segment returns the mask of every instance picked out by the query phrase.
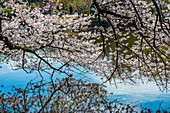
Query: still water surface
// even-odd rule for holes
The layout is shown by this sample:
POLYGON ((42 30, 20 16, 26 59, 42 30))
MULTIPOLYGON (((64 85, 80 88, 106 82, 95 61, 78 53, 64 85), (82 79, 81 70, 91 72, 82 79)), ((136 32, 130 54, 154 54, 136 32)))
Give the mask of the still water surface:
MULTIPOLYGON (((157 86, 156 87, 155 82, 148 82, 144 80, 144 85, 143 83, 139 81, 139 83, 135 85, 126 84, 126 85, 123 83, 118 83, 116 88, 114 84, 106 83, 107 89, 109 93, 113 92, 113 95, 108 96, 109 100, 116 100, 120 102, 134 105, 139 104, 137 105, 142 105, 142 107, 150 108, 153 112, 154 111, 158 110, 159 106, 160 106, 161 109, 166 110, 170 112, 170 92, 161 92, 157 86), (161 107, 160 105, 161 103, 161 107)), ((10 92, 12 88, 12 86, 23 88, 25 88, 26 84, 31 80, 37 81, 41 80, 41 77, 39 75, 38 78, 36 72, 30 73, 32 74, 27 74, 22 70, 12 70, 10 64, 0 63, 0 66, 2 66, 0 69, 0 85, 2 85, 5 87, 0 87, 0 90, 3 92, 0 92, 0 94, 10 92)), ((102 83, 102 80, 98 77, 96 77, 94 73, 90 73, 86 75, 86 76, 90 77, 85 80, 89 82, 102 83)), ((44 80, 50 80, 50 76, 46 74, 43 74, 44 78, 44 80)), ((81 77, 75 74, 74 75, 73 77, 77 79, 82 79, 82 75, 81 77)))

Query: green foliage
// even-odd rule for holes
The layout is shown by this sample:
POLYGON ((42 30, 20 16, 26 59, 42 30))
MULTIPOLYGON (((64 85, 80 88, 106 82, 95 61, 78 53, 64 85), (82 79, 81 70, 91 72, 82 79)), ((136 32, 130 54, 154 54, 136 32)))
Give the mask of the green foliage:
POLYGON ((64 5, 64 9, 68 9, 70 5, 70 0, 59 0, 58 4, 63 4, 64 5))
POLYGON ((76 6, 76 4, 72 3, 70 3, 71 6, 75 8, 76 6))
POLYGON ((69 11, 65 10, 63 11, 67 13, 69 11))
POLYGON ((13 10, 9 8, 7 9, 3 8, 2 13, 1 11, 0 15, 5 15, 7 17, 12 18, 13 15, 14 17, 14 10, 13 10))
POLYGON ((86 13, 89 14, 90 14, 90 7, 87 7, 85 10, 86 13))
POLYGON ((84 8, 84 12, 87 14, 91 13, 90 12, 90 3, 88 2, 83 1, 85 0, 74 0, 72 4, 71 2, 70 5, 76 9, 78 6, 82 11, 82 13, 84 8))
POLYGON ((83 8, 83 7, 85 4, 84 0, 74 0, 73 2, 75 5, 76 7, 76 5, 81 8, 83 8))
POLYGON ((36 3, 32 3, 29 5, 34 6, 36 5, 36 3))
POLYGON ((163 0, 164 2, 169 4, 170 2, 169 0, 163 0))
POLYGON ((60 11, 56 9, 53 9, 53 13, 54 12, 58 13, 60 11))

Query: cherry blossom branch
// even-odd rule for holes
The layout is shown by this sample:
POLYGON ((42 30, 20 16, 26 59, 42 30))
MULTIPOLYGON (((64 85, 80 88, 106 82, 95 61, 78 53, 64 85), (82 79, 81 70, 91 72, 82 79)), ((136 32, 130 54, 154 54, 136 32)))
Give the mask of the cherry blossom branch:
POLYGON ((132 0, 129 0, 131 3, 133 7, 138 18, 142 27, 144 27, 142 20, 134 4, 132 0))
POLYGON ((155 6, 159 17, 159 21, 162 29, 166 35, 170 38, 170 36, 164 29, 162 25, 162 19, 163 21, 162 16, 162 15, 160 11, 160 9, 158 5, 155 0, 152 0, 152 2, 153 2, 155 6))
POLYGON ((109 14, 114 16, 117 17, 126 19, 130 19, 131 17, 121 15, 108 10, 101 9, 99 5, 96 1, 97 0, 93 0, 93 2, 100 13, 102 12, 103 13, 109 14))

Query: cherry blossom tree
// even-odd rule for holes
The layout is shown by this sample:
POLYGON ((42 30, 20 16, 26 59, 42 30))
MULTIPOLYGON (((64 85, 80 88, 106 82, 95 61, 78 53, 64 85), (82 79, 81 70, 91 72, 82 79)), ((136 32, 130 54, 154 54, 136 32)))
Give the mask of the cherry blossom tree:
MULTIPOLYGON (((30 73, 34 70, 38 71, 40 75, 42 71, 50 74, 51 78, 56 75, 62 76, 60 74, 68 75, 67 79, 55 82, 51 79, 51 81, 48 85, 53 88, 50 90, 47 86, 43 88, 44 84, 30 84, 28 88, 22 89, 14 89, 13 95, 9 94, 7 97, 5 93, 1 95, 1 107, 2 112, 7 111, 27 112, 33 110, 38 112, 49 111, 48 106, 53 111, 56 106, 52 107, 52 99, 55 103, 57 102, 63 102, 60 97, 58 101, 56 95, 60 93, 63 99, 71 98, 64 103, 68 103, 68 106, 62 106, 65 108, 81 101, 77 100, 78 97, 73 97, 80 94, 74 91, 76 91, 81 88, 85 87, 84 91, 80 93, 81 98, 84 98, 86 102, 90 95, 89 92, 94 91, 101 87, 94 88, 95 84, 91 85, 87 84, 88 85, 78 84, 78 88, 69 87, 65 84, 76 87, 76 81, 70 79, 73 75, 75 69, 81 73, 86 73, 90 69, 95 71, 96 67, 100 64, 104 64, 106 59, 97 60, 100 54, 100 49, 102 49, 99 44, 95 43, 95 40, 88 40, 94 34, 86 32, 78 33, 80 27, 90 24, 90 17, 82 18, 77 19, 76 17, 71 18, 67 19, 67 18, 62 19, 55 15, 45 15, 40 12, 40 8, 36 7, 32 8, 25 3, 21 1, 9 1, 8 3, 4 1, 4 6, 6 6, 13 9, 11 13, 13 16, 9 19, 7 14, 2 13, 1 22, 0 52, 4 54, 4 58, 0 60, 6 62, 13 61, 13 65, 14 69, 23 69, 26 73, 30 73), (58 67, 54 64, 56 63, 62 66, 58 67), (81 70, 78 68, 83 67, 85 71, 81 70), (69 101, 73 101, 73 103, 69 105, 69 101), (75 98, 76 100, 69 100, 75 98), (89 90, 85 90, 89 87, 89 90), (75 35, 71 33, 76 33, 75 35), (46 95, 49 94, 49 96, 46 95), (53 99, 56 98, 56 100, 53 99)), ((98 96, 99 92, 92 94, 91 99, 94 95, 98 96)), ((97 102, 99 97, 102 99, 100 96, 93 100, 97 102)), ((105 94, 102 89, 101 90, 101 95, 105 94)), ((81 83, 81 80, 77 81, 81 83)), ((62 107, 61 103, 59 106, 62 107)))
POLYGON ((110 81, 112 78, 116 78, 117 75, 123 79, 132 77, 127 74, 123 75, 121 73, 125 65, 126 66, 130 66, 131 69, 138 69, 139 73, 137 77, 146 76, 155 80, 158 86, 159 85, 163 85, 166 89, 169 82, 169 69, 170 71, 169 64, 170 59, 169 54, 169 39, 170 37, 169 32, 170 26, 169 21, 169 14, 168 12, 169 8, 169 4, 163 1, 157 1, 153 0, 149 1, 137 1, 127 0, 119 1, 115 0, 111 2, 106 2, 105 0, 101 3, 99 3, 94 0, 94 3, 96 7, 97 11, 96 13, 100 27, 100 32, 102 37, 103 47, 103 51, 104 55, 109 54, 113 55, 114 67, 113 72, 109 78, 110 81), (114 42, 114 50, 111 45, 106 45, 107 40, 114 42), (107 21, 109 27, 107 28, 102 24, 102 20, 107 21), (131 40, 131 44, 127 41, 130 39, 131 40), (159 84, 157 80, 161 80, 160 84, 159 84), (105 52, 110 48, 109 52, 105 52))
MULTIPOLYGON (((119 79, 124 82, 128 82, 135 83, 135 79, 141 79, 146 77, 150 80, 155 80, 156 84, 163 89, 168 90, 170 67, 169 69, 170 62, 169 37, 169 31, 170 27, 169 20, 169 11, 170 6, 167 2, 153 0, 149 1, 139 0, 121 0, 123 1, 115 0, 111 1, 104 0, 100 2, 93 1, 95 8, 93 9, 95 14, 87 17, 82 17, 60 18, 56 15, 41 14, 41 8, 37 6, 32 7, 27 5, 27 2, 23 2, 20 0, 10 0, 7 2, 2 2, 4 7, 12 9, 10 18, 8 18, 9 13, 1 13, 0 22, 0 52, 4 54, 3 62, 13 61, 13 65, 14 69, 23 69, 26 73, 30 73, 33 71, 37 71, 41 73, 43 71, 50 74, 51 78, 57 74, 62 74, 66 75, 68 79, 65 79, 58 83, 50 82, 52 89, 51 91, 45 88, 45 91, 52 93, 49 96, 43 97, 45 101, 40 100, 42 95, 35 94, 29 98, 37 98, 40 103, 38 111, 40 112, 48 109, 48 104, 52 111, 53 110, 51 101, 55 96, 56 92, 67 94, 66 97, 73 94, 68 92, 72 89, 66 85, 72 85, 70 78, 74 75, 75 71, 79 74, 86 73, 89 71, 93 71, 98 76, 100 76, 106 83, 107 81, 116 83, 115 79, 119 79), (97 25, 91 26, 94 22, 93 19, 97 19, 97 25), (86 27, 86 31, 82 30, 86 27), (94 28, 88 28, 89 26, 94 28), (56 64, 61 66, 56 66, 56 64)), ((14 108, 18 106, 17 110, 20 111, 20 106, 25 112, 28 110, 26 100, 19 105, 16 103, 14 108)), ((42 84, 35 85, 29 87, 34 87, 34 89, 38 88, 39 93, 43 92, 42 84)), ((24 93, 22 98, 26 99, 25 92, 17 89, 18 93, 24 93)), ((14 102, 16 98, 20 101, 18 95, 14 95, 14 102)), ((8 99, 3 98, 4 94, 0 96, 4 101, 8 99)), ((75 94, 69 98, 69 99, 75 97, 75 94)), ((8 102, 4 103, 8 105, 8 102)), ((35 105, 33 100, 33 105, 35 105)))

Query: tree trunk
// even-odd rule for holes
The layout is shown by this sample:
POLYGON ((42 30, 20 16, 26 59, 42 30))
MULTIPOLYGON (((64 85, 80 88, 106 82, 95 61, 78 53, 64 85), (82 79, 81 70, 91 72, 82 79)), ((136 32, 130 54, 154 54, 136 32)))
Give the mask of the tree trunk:
POLYGON ((81 15, 81 13, 78 6, 76 4, 76 8, 78 12, 78 15, 81 15))
POLYGON ((83 16, 84 18, 85 10, 85 4, 83 7, 83 16))

